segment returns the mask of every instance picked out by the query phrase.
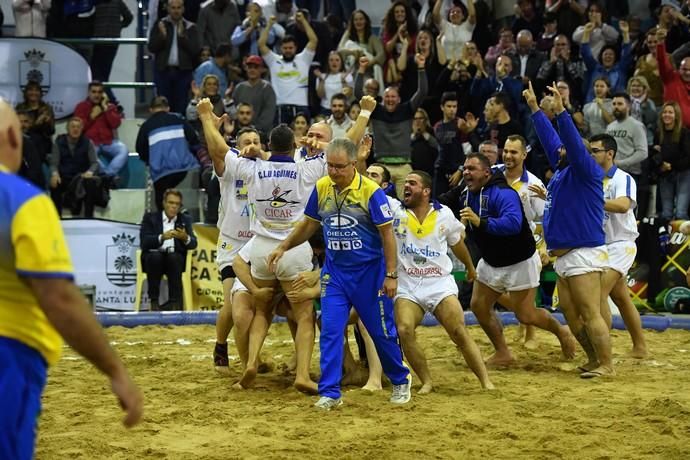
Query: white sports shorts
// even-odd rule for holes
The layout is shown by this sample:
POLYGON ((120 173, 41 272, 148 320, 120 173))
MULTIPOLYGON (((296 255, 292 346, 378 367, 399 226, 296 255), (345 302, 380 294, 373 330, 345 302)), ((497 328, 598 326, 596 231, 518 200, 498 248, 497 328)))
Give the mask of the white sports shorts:
POLYGON ((608 266, 612 269, 620 273, 624 277, 626 277, 635 260, 637 249, 635 242, 631 241, 618 241, 608 244, 607 243, 608 257, 609 257, 608 266))
POLYGON ((501 267, 494 267, 486 263, 483 258, 478 263, 476 271, 477 280, 484 284, 493 290, 500 293, 525 290, 539 286, 540 282, 540 274, 542 266, 538 251, 535 251, 531 257, 525 260, 509 266, 501 267))
POLYGON ((281 241, 256 235, 251 240, 250 252, 249 257, 251 265, 251 274, 255 279, 270 280, 291 281, 297 278, 299 273, 313 270, 312 260, 313 254, 311 247, 307 241, 285 252, 278 262, 275 271, 270 270, 267 264, 267 257, 281 242, 281 241))
POLYGON ((557 258, 553 265, 555 271, 559 277, 564 278, 590 273, 605 271, 609 266, 609 259, 606 245, 596 247, 578 248, 570 251, 564 255, 557 258))
POLYGON ((398 285, 397 294, 394 300, 403 299, 410 300, 418 305, 426 312, 433 314, 436 308, 441 302, 445 298, 452 295, 458 296, 458 288, 452 275, 440 277, 412 277, 401 271, 398 281, 398 285))
POLYGON ((219 237, 217 247, 216 262, 220 271, 229 266, 232 266, 234 259, 241 249, 249 240, 242 240, 219 237))

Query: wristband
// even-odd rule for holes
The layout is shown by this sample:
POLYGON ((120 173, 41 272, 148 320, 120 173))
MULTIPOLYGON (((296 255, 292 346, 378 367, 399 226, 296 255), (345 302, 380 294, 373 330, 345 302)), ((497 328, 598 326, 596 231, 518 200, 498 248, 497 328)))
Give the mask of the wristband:
POLYGON ((366 118, 370 118, 372 111, 368 110, 361 110, 358 116, 362 116, 366 118))

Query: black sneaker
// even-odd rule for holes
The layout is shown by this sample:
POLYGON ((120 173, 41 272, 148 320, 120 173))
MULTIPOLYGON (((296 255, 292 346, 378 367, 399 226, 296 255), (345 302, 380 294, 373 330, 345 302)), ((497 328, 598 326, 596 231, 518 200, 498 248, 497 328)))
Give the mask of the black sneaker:
POLYGON ((223 375, 229 375, 229 363, 227 347, 227 343, 223 344, 216 343, 213 354, 214 364, 215 370, 219 373, 223 375))

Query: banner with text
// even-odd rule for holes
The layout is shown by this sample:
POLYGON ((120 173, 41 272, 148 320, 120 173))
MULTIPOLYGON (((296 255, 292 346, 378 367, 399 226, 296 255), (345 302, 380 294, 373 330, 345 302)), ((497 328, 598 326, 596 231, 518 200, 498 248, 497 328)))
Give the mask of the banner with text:
POLYGON ((118 310, 134 310, 137 261, 135 259, 136 251, 139 247, 139 225, 95 219, 73 219, 62 221, 62 225, 70 251, 75 272, 75 280, 78 285, 95 285, 94 304, 100 308, 118 310))
POLYGON ((193 295, 193 310, 216 310, 221 308, 223 304, 223 287, 219 271, 216 262, 216 250, 219 231, 216 226, 201 224, 200 223, 192 225, 198 241, 198 245, 196 249, 190 252, 192 259, 192 264, 191 275, 193 295))
POLYGON ((43 91, 43 101, 52 106, 56 119, 65 118, 72 114, 76 105, 87 97, 88 84, 91 80, 91 73, 89 65, 83 57, 71 48, 58 42, 37 38, 1 38, 0 43, 0 55, 4 59, 0 70, 0 96, 13 106, 24 99, 23 90, 27 82, 31 80, 39 82, 43 91))

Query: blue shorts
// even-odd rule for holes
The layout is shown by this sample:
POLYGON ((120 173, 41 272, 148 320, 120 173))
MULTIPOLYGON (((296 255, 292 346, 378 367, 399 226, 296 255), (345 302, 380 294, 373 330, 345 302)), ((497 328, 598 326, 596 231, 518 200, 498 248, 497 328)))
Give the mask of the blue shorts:
POLYGON ((33 458, 38 416, 41 410, 41 395, 46 382, 47 365, 41 354, 34 349, 16 340, 0 336, 0 459, 7 460, 29 460, 33 458))

